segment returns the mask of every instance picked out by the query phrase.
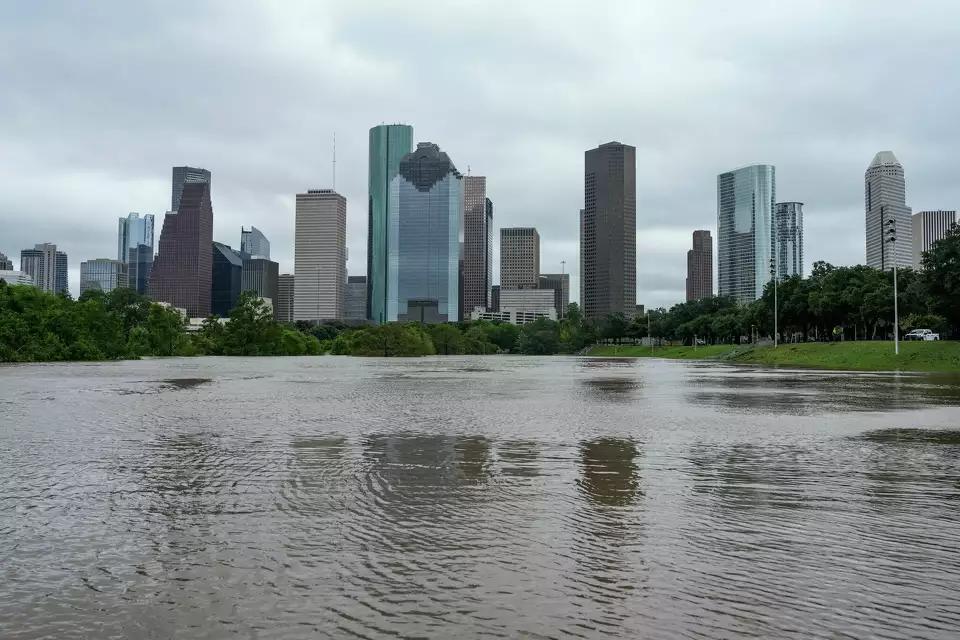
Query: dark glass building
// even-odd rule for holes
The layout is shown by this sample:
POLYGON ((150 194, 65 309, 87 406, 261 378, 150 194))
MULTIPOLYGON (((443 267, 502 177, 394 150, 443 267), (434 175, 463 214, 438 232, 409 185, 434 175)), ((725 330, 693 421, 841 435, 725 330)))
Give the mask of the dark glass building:
POLYGON ((149 281, 153 263, 153 247, 142 244, 140 244, 135 248, 129 248, 127 254, 127 262, 128 284, 129 288, 134 289, 138 294, 147 295, 149 288, 149 281))
POLYGON ((467 317, 476 307, 485 310, 490 306, 490 266, 491 250, 490 246, 492 215, 492 203, 486 196, 486 176, 465 176, 463 180, 464 198, 464 212, 463 277, 461 291, 463 302, 461 308, 463 317, 467 317))
POLYGON ((241 291, 241 283, 242 261, 239 255, 230 247, 221 243, 212 242, 212 271, 211 310, 212 314, 221 317, 227 317, 235 305, 241 291))
POLYGON ((713 245, 710 230, 697 230, 693 232, 692 247, 687 254, 686 302, 689 302, 711 297, 713 293, 713 245))
POLYGON ((154 300, 168 303, 172 306, 185 309, 189 317, 205 317, 211 314, 212 269, 212 238, 213 216, 209 183, 185 183, 183 187, 178 211, 166 213, 159 240, 158 251, 150 277, 149 287, 150 295, 154 300))
POLYGON ((565 273, 555 274, 540 274, 538 280, 538 288, 543 289, 552 289, 554 293, 554 305, 558 319, 562 319, 566 314, 569 303, 569 274, 565 273))
POLYGON ((248 258, 242 260, 241 285, 241 292, 253 292, 257 297, 268 299, 272 304, 275 318, 277 314, 277 299, 279 291, 279 263, 263 258, 248 258))
POLYGON ((202 183, 211 184, 211 174, 208 170, 186 166, 181 166, 172 168, 172 184, 171 211, 178 211, 180 205, 182 192, 185 184, 196 183, 202 183))

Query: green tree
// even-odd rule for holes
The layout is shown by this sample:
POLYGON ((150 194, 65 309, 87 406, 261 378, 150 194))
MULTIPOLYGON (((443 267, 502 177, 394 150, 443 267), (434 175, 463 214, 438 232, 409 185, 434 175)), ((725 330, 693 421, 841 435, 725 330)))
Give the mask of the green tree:
POLYGON ((437 354, 444 355, 460 354, 463 353, 463 336, 456 326, 446 323, 430 325, 429 332, 437 354))

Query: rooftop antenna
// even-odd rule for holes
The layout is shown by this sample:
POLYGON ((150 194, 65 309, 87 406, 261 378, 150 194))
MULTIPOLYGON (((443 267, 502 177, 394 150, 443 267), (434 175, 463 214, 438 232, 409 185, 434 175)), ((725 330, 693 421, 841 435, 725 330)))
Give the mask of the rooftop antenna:
POLYGON ((467 175, 470 176, 471 174, 471 169, 469 164, 468 166, 468 170, 467 175))
POLYGON ((336 135, 334 131, 333 136, 333 149, 332 172, 332 187, 335 192, 336 188, 336 135))
POLYGON ((566 261, 564 260, 561 261, 562 269, 562 274, 565 274, 565 267, 566 261))

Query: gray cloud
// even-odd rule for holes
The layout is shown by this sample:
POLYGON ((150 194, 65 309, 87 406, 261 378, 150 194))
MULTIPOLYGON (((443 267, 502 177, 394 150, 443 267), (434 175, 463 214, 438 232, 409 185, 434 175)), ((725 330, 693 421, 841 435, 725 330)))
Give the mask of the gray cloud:
POLYGON ((638 147, 638 301, 653 307, 682 300, 686 251, 693 228, 715 228, 715 174, 740 165, 763 161, 777 165, 779 199, 806 202, 806 259, 855 264, 863 260, 863 172, 876 150, 893 148, 906 167, 908 202, 916 209, 960 207, 960 185, 953 160, 959 134, 960 6, 953 2, 899 3, 783 2, 742 6, 704 2, 651 3, 615 2, 596 7, 539 2, 377 3, 355 0, 349 3, 196 3, 174 10, 169 3, 10 3, 0 6, 0 225, 0 250, 12 255, 37 242, 54 241, 70 254, 74 293, 81 259, 113 255, 117 218, 129 211, 162 214, 168 206, 170 166, 190 163, 212 169, 216 239, 237 245, 241 224, 264 229, 283 270, 292 271, 294 193, 331 184, 331 136, 337 135, 337 187, 348 199, 349 271, 365 271, 367 129, 376 123, 401 121, 413 124, 416 139, 438 142, 462 169, 487 176, 497 226, 535 225, 541 231, 543 270, 556 271, 565 260, 575 299, 578 291, 578 212, 582 205, 583 150, 614 138, 638 147))

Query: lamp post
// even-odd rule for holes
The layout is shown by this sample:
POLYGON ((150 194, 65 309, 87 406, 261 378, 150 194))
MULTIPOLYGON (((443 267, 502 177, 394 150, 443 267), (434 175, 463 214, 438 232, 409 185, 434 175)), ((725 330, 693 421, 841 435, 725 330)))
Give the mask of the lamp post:
POLYGON ((774 288, 774 343, 775 349, 778 345, 778 298, 777 294, 778 278, 778 266, 777 245, 775 242, 774 247, 774 256, 770 261, 770 272, 773 280, 774 288))
POLYGON ((896 219, 893 217, 885 221, 885 228, 886 242, 891 244, 891 251, 893 254, 893 269, 894 309, 894 337, 895 355, 899 354, 898 304, 897 283, 897 272, 896 245, 896 219))

